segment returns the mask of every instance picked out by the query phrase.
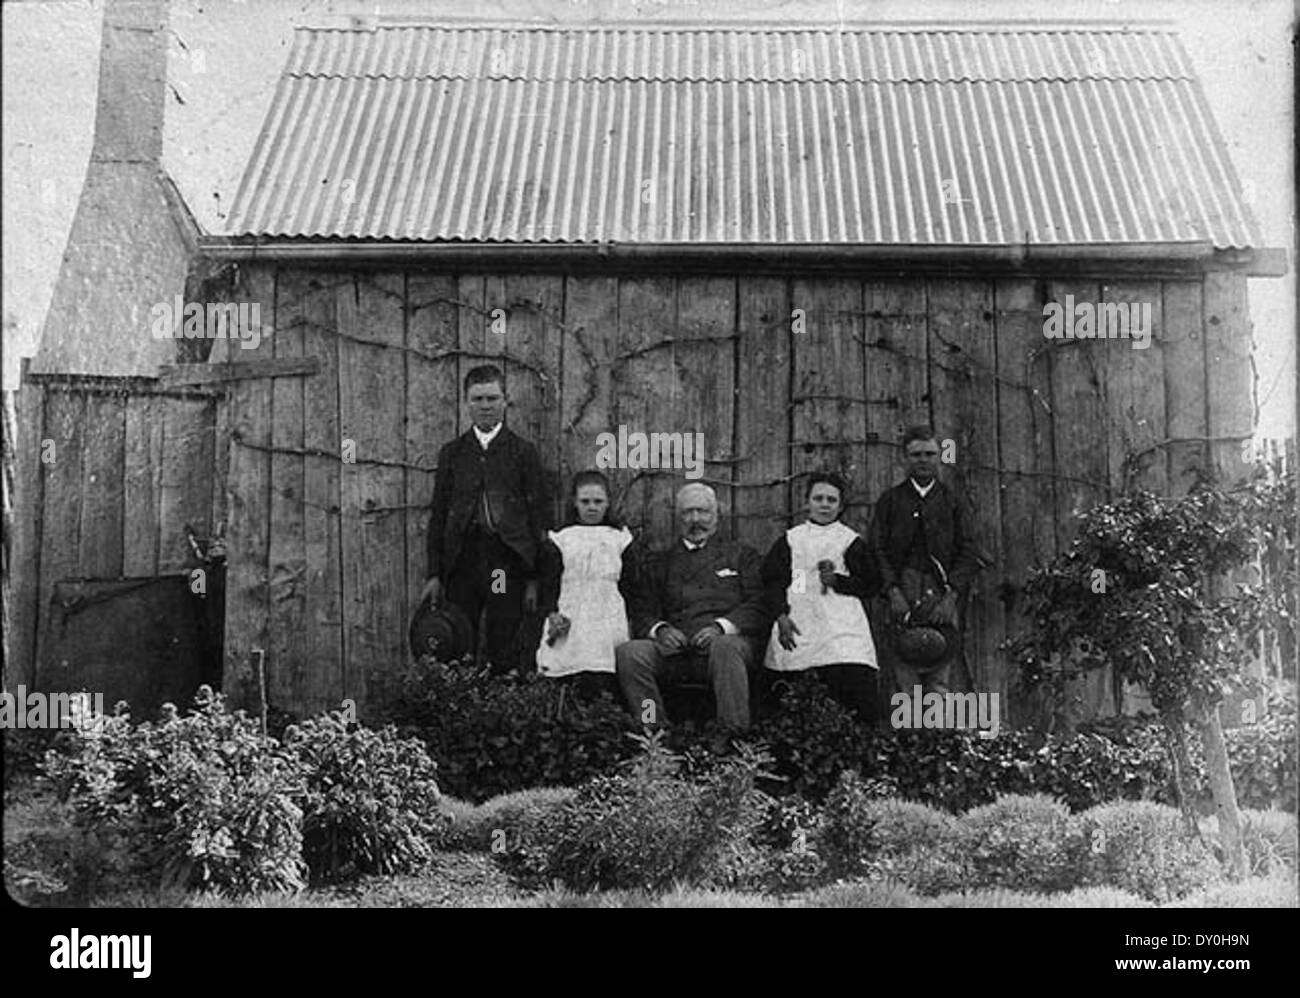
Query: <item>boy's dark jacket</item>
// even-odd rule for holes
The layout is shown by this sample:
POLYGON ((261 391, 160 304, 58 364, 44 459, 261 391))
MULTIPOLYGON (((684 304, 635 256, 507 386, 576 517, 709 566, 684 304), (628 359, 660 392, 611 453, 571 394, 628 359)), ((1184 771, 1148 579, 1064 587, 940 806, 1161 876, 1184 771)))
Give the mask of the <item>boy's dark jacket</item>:
POLYGON ((950 489, 937 479, 928 496, 923 501, 909 479, 881 494, 868 535, 868 546, 875 558, 883 592, 898 583, 918 523, 923 525, 928 553, 939 560, 948 576, 949 584, 959 592, 965 592, 973 576, 988 560, 981 552, 970 532, 969 516, 950 489), (920 520, 912 515, 917 510, 923 511, 920 520))
POLYGON ((766 611, 760 571, 760 555, 747 545, 714 536, 700 551, 689 552, 678 538, 667 551, 657 552, 641 560, 633 582, 623 588, 628 610, 631 637, 645 638, 655 623, 663 619, 689 636, 719 617, 726 617, 744 636, 764 638, 771 623, 766 611))
POLYGON ((444 580, 456 561, 465 534, 474 516, 481 492, 485 486, 491 513, 500 539, 520 557, 526 579, 534 577, 539 543, 549 524, 547 499, 539 455, 535 447, 503 426, 484 452, 472 428, 443 446, 439 453, 427 538, 427 577, 438 577, 444 580))

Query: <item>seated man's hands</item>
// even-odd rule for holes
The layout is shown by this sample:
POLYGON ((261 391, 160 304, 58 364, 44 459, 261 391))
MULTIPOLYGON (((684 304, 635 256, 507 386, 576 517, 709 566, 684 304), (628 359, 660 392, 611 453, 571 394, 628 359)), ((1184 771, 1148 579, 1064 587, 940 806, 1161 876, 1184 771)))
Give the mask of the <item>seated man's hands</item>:
POLYGON ((547 645, 553 645, 569 633, 572 623, 569 617, 556 611, 551 613, 546 619, 547 632, 546 641, 547 645))
POLYGON ((793 636, 802 632, 787 614, 782 614, 777 618, 778 640, 782 648, 788 651, 794 650, 797 644, 793 636))
POLYGON ((691 637, 690 642, 691 647, 697 650, 707 652, 715 639, 724 633, 723 628, 715 622, 701 628, 691 637))
POLYGON ((653 639, 657 648, 662 655, 669 656, 679 654, 689 649, 690 643, 684 633, 670 624, 664 624, 656 628, 653 639))

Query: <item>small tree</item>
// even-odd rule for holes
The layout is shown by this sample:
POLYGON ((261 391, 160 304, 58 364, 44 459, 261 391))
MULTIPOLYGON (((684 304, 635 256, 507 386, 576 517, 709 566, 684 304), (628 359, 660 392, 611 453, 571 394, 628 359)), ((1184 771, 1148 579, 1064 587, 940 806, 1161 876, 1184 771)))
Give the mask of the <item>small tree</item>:
POLYGON ((1295 501, 1294 475, 1273 482, 1259 476, 1231 493, 1206 489, 1173 499, 1142 492, 1093 508, 1081 516, 1078 534, 1068 551, 1032 574, 1025 591, 1030 631, 1006 643, 1027 686, 1046 686, 1058 697, 1083 672, 1110 664, 1123 679, 1146 687, 1162 720, 1180 809, 1191 832, 1197 828, 1189 787, 1190 761, 1186 735, 1188 721, 1197 727, 1203 741, 1208 777, 1231 876, 1241 876, 1245 867, 1238 810, 1218 708, 1229 688, 1242 682, 1262 623, 1287 619, 1285 587, 1233 582, 1232 577, 1253 562, 1268 526, 1290 517, 1295 501))

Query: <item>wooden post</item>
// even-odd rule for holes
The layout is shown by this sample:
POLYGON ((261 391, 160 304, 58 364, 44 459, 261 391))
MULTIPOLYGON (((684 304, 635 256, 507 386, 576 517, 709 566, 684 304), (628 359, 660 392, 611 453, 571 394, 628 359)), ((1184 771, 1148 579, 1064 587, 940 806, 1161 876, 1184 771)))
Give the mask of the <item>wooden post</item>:
POLYGON ((31 688, 35 685, 37 640, 41 619, 39 600, 41 575, 40 558, 43 541, 44 467, 41 457, 44 436, 45 388, 28 380, 29 358, 22 361, 20 385, 16 395, 16 431, 13 441, 14 473, 12 562, 8 565, 12 611, 5 632, 5 688, 21 683, 31 688))

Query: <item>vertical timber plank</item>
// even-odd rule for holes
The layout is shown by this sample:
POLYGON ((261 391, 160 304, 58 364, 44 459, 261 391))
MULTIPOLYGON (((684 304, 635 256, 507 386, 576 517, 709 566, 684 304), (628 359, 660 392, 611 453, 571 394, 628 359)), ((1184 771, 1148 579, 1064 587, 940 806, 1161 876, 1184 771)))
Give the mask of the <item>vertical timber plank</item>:
POLYGON ((861 281, 821 278, 792 281, 791 309, 804 311, 805 332, 792 334, 794 375, 792 413, 790 513, 795 521, 804 503, 808 473, 818 470, 832 470, 845 477, 849 491, 842 521, 862 533, 867 529, 870 511, 865 455, 866 427, 864 312, 861 281))
POLYGON ((41 460, 46 398, 43 386, 27 381, 25 360, 23 375, 16 397, 16 421, 14 447, 14 540, 11 591, 14 603, 5 637, 5 677, 7 681, 34 687, 36 678, 37 636, 44 611, 40 602, 40 554, 42 545, 45 466, 41 460))
MULTIPOLYGON (((269 615, 267 575, 270 518, 272 415, 271 384, 266 378, 233 382, 229 402, 232 447, 227 488, 228 529, 223 688, 234 708, 261 709, 261 696, 257 659, 267 648, 269 615)), ((262 302, 262 314, 275 316, 276 274, 263 266, 245 270, 249 300, 262 302)), ((247 351, 249 360, 273 358, 276 319, 269 330, 264 327, 258 346, 247 351)))
MULTIPOLYGON (((1043 335, 1043 307, 1037 283, 1029 279, 1003 279, 994 284, 998 377, 998 425, 1001 485, 1001 561, 991 572, 1000 579, 1005 599, 1005 625, 1008 635, 1016 635, 1028 626, 1023 613, 1022 593, 1032 568, 1048 563, 1056 554, 1056 502, 1053 472, 1053 433, 1049 342, 1043 335)), ((1040 695, 1018 687, 1017 676, 1007 675, 1008 721, 1015 726, 1030 724, 1040 717, 1040 695)))
MULTIPOLYGON (((1077 532, 1077 516, 1108 498, 1109 464, 1106 425, 1107 405, 1104 380, 1107 351, 1130 348, 1095 339, 1059 339, 1051 341, 1056 475, 1058 550, 1065 550, 1077 532)), ((1110 668, 1092 671, 1074 686, 1070 708, 1076 720, 1088 719, 1109 712, 1110 668)), ((1049 282, 1048 300, 1060 303, 1065 312, 1065 322, 1072 325, 1074 316, 1067 307, 1067 295, 1073 296, 1076 311, 1082 303, 1097 304, 1100 298, 1098 285, 1090 283, 1049 282)))
POLYGON ((168 403, 164 396, 132 395, 126 399, 125 436, 123 574, 128 577, 142 577, 156 574, 158 567, 159 520, 158 515, 161 487, 163 432, 162 408, 168 403))
POLYGON ((508 314, 505 353, 516 361, 508 374, 511 384, 511 429, 534 445, 540 455, 549 516, 552 522, 543 525, 543 530, 551 528, 560 512, 557 506, 562 485, 557 481, 560 445, 560 360, 564 286, 562 278, 537 275, 511 275, 503 282, 508 314))
POLYGON ((79 574, 89 578, 118 578, 123 571, 124 519, 133 514, 124 505, 125 403, 123 394, 87 394, 86 404, 85 449, 81 487, 83 496, 81 513, 79 574))
POLYGON ((341 436, 339 421, 340 352, 338 332, 338 296, 349 292, 351 282, 343 275, 282 272, 282 281, 300 289, 304 355, 319 360, 319 373, 303 380, 304 497, 303 501, 304 543, 307 570, 303 652, 308 670, 303 674, 300 711, 309 713, 338 708, 345 696, 345 667, 343 634, 340 491, 341 461, 341 436))
POLYGON ((405 662, 405 534, 403 518, 406 399, 400 396, 404 385, 403 324, 404 281, 400 274, 365 273, 338 289, 340 433, 345 441, 355 441, 355 463, 344 460, 341 469, 344 649, 345 696, 369 707, 376 707, 376 682, 392 676, 405 662))
POLYGON ((1138 487, 1164 495, 1168 480, 1163 443, 1167 436, 1163 345, 1162 341, 1163 315, 1159 282, 1118 281, 1102 286, 1103 305, 1127 306, 1130 319, 1136 314, 1150 315, 1147 327, 1151 333, 1147 348, 1135 348, 1136 340, 1116 339, 1097 344, 1103 356, 1107 389, 1107 411, 1109 478, 1112 488, 1122 492, 1138 487))
POLYGON ((788 283, 767 278, 741 278, 737 282, 739 372, 736 399, 737 483, 733 505, 736 537, 764 554, 789 522, 790 498, 790 355, 791 335, 788 283))
POLYGON ((208 537, 211 512, 211 482, 213 465, 215 408, 203 398, 167 398, 164 407, 163 459, 160 481, 159 548, 159 572, 164 573, 183 571, 194 566, 195 560, 186 532, 188 526, 200 537, 208 537))
MULTIPOLYGON (((618 314, 619 318, 618 345, 612 385, 616 401, 612 431, 619 436, 619 427, 626 426, 628 433, 668 432, 662 425, 663 414, 676 412, 683 403, 683 390, 673 358, 672 341, 676 334, 676 283, 672 278, 653 276, 622 279, 619 286, 618 314)), ((630 526, 644 528, 655 546, 666 546, 674 538, 674 498, 677 481, 671 471, 648 468, 631 471, 623 501, 630 526)))
POLYGON ((969 524, 977 546, 993 563, 975 576, 966 606, 964 648, 969 682, 975 691, 996 693, 1003 704, 1008 694, 1006 665, 999 647, 1006 633, 997 575, 1001 564, 1001 500, 997 473, 1001 463, 998 434, 996 349, 994 339, 992 287, 987 281, 963 280, 929 281, 929 344, 931 396, 935 430, 941 441, 941 457, 951 440, 955 447, 955 462, 946 468, 948 483, 971 516, 969 524))
POLYGON ((40 562, 40 611, 42 624, 35 684, 45 690, 67 689, 68 674, 65 663, 48 661, 49 640, 59 625, 59 613, 52 605, 55 582, 78 576, 82 502, 83 456, 85 433, 86 394, 69 387, 52 385, 47 388, 44 433, 52 448, 45 475, 40 562))
POLYGON ((1211 473, 1219 487, 1229 487, 1250 473, 1251 465, 1243 459, 1243 444, 1252 437, 1255 424, 1253 368, 1251 358, 1252 339, 1246 292, 1246 277, 1236 272, 1209 272, 1204 277, 1204 308, 1207 432, 1211 473))
MULTIPOLYGON (((580 470, 597 469, 598 435, 607 431, 617 436, 617 425, 613 422, 612 375, 612 356, 617 347, 618 311, 618 278, 603 276, 574 276, 567 279, 564 302, 563 363, 561 393, 559 492, 559 525, 569 514, 568 494, 573 475, 580 470)), ((624 516, 627 512, 622 507, 628 475, 622 468, 600 468, 610 481, 613 493, 610 497, 617 515, 624 516)))
MULTIPOLYGON (((270 380, 273 419, 272 432, 270 515, 268 562, 269 646, 267 650, 268 698, 277 708, 294 712, 303 708, 308 662, 304 653, 304 630, 306 613, 307 565, 305 533, 305 456, 300 453, 304 447, 304 399, 306 378, 293 377, 270 380)), ((290 273, 277 283, 275 307, 276 323, 273 347, 277 360, 303 357, 305 284, 300 274, 290 273)))
MULTIPOLYGON (((1106 323, 1127 323, 1130 339, 1109 340, 1104 351, 1107 392, 1107 422, 1110 486, 1123 494, 1139 488, 1165 495, 1168 484, 1165 442, 1167 436, 1163 344, 1164 321, 1160 283, 1155 281, 1118 281, 1102 286, 1103 309, 1099 309, 1099 331, 1103 330, 1101 315, 1106 314, 1106 323), (1143 341, 1132 337, 1135 319, 1150 334, 1145 348, 1136 346, 1143 341)), ((1117 713, 1151 709, 1150 699, 1142 689, 1112 675, 1114 707, 1117 713)))
POLYGON ((1196 484, 1208 478, 1206 410, 1205 350, 1202 322, 1202 287, 1200 281, 1164 281, 1163 288, 1163 343, 1165 412, 1169 439, 1167 477, 1168 487, 1171 495, 1184 495, 1196 484))
POLYGON ((907 426, 930 422, 926 332, 927 325, 925 285, 916 280, 884 280, 864 282, 865 338, 864 370, 866 399, 866 467, 867 499, 873 509, 881 494, 903 477, 900 442, 907 426))
POLYGON ((434 484, 434 471, 440 447, 455 437, 458 423, 459 387, 457 379, 455 277, 412 272, 407 278, 406 445, 406 496, 407 612, 413 612, 425 582, 427 570, 427 529, 434 484))
MULTIPOLYGON (((699 277, 680 277, 678 284, 677 341, 672 352, 683 394, 673 411, 664 411, 657 429, 661 432, 682 433, 683 459, 688 445, 694 469, 688 473, 708 480, 717 493, 721 517, 720 536, 735 538, 734 497, 732 488, 721 483, 733 481, 735 467, 732 449, 736 402, 735 365, 735 278, 699 277), (694 444, 702 438, 702 453, 694 444)), ((686 482, 687 469, 674 469, 673 479, 678 486, 686 482)))

